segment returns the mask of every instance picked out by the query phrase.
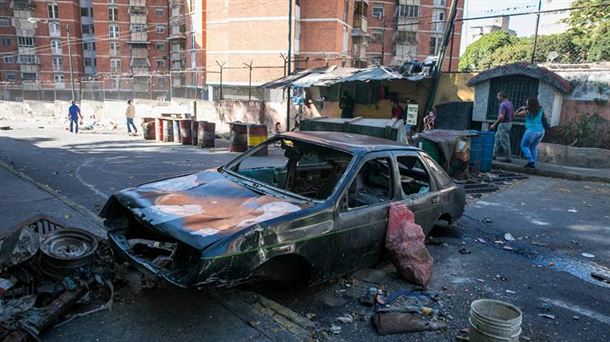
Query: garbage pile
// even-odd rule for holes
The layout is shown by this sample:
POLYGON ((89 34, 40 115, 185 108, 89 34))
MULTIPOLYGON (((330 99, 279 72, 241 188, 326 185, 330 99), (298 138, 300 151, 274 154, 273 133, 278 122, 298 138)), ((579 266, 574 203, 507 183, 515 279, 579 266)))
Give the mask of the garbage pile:
POLYGON ((81 229, 65 228, 47 217, 38 217, 16 227, 0 238, 0 340, 22 341, 37 338, 44 330, 63 324, 72 319, 102 310, 111 309, 114 293, 113 281, 116 268, 111 248, 104 242, 98 242, 95 236, 81 229))

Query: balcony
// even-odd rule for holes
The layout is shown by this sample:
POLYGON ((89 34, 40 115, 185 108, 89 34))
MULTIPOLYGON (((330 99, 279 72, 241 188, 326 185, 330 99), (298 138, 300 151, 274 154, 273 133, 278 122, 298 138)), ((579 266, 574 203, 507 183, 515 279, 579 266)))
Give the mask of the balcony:
POLYGON ((17 59, 18 64, 27 65, 36 65, 40 64, 40 60, 39 60, 38 56, 34 55, 24 55, 20 54, 19 56, 18 54, 18 61, 17 59))
POLYGON ((130 39, 126 42, 129 44, 149 44, 148 37, 148 33, 146 32, 132 32, 130 35, 130 39))
POLYGON ((36 6, 33 0, 13 0, 10 7, 11 9, 15 10, 34 9, 36 6))
POLYGON ((132 14, 130 17, 130 24, 146 24, 147 22, 147 17, 146 15, 138 14, 132 14))
POLYGON ((136 7, 146 7, 146 0, 129 0, 129 6, 136 7))
POLYGON ((366 33, 368 28, 368 21, 366 17, 364 16, 359 15, 355 15, 353 19, 353 27, 354 29, 358 28, 364 32, 366 33))

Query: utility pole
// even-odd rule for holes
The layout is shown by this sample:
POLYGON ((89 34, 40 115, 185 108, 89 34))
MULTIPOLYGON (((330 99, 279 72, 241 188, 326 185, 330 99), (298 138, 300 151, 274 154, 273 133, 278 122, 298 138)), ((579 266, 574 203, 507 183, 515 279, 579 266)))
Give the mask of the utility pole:
MULTIPOLYGON (((292 70, 291 66, 292 58, 292 2, 293 0, 288 0, 288 4, 289 8, 288 13, 288 41, 287 64, 287 76, 290 76, 292 70)), ((287 88, 287 93, 286 91, 287 97, 286 99, 287 103, 286 108, 287 112, 286 121, 286 131, 290 131, 290 103, 291 85, 289 84, 287 88)))
POLYGON ((386 16, 385 14, 383 15, 382 32, 381 53, 381 60, 380 65, 382 66, 384 65, 385 49, 385 40, 386 22, 386 16))
POLYGON ((66 24, 67 38, 68 45, 69 63, 70 72, 71 78, 72 98, 73 101, 76 101, 75 92, 75 88, 74 77, 72 60, 71 47, 71 38, 69 26, 70 25, 66 24))
POLYGON ((537 14, 536 25, 534 39, 531 58, 531 63, 534 63, 535 59, 535 54, 536 52, 538 35, 539 27, 540 15, 542 0, 539 0, 537 14))
POLYGON ((253 63, 252 59, 250 63, 250 64, 243 63, 245 66, 249 68, 249 77, 248 94, 248 101, 251 101, 251 86, 252 76, 252 72, 253 66, 252 68, 253 63))

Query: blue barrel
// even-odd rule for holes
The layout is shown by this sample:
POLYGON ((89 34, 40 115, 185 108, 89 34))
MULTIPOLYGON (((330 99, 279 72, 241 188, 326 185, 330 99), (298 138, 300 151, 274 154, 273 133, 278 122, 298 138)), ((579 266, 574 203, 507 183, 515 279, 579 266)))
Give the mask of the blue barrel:
POLYGON ((495 132, 491 131, 481 131, 480 133, 482 149, 481 147, 481 153, 480 171, 487 172, 491 170, 494 149, 495 137, 495 132))
POLYGON ((181 143, 181 138, 179 122, 178 120, 172 120, 173 128, 173 142, 177 143, 181 143))
POLYGON ((478 170, 480 167, 482 152, 482 146, 481 137, 478 135, 471 137, 470 154, 470 159, 469 163, 472 165, 475 165, 478 170))

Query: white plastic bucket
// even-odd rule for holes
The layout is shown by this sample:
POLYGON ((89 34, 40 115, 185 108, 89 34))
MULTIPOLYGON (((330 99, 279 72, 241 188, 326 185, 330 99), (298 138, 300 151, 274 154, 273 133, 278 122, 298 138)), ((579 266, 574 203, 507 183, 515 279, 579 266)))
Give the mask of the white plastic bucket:
POLYGON ((471 303, 470 317, 469 322, 471 326, 469 337, 471 342, 514 342, 519 341, 519 336, 521 332, 522 314, 521 310, 512 304, 496 300, 488 299, 480 299, 471 303))

